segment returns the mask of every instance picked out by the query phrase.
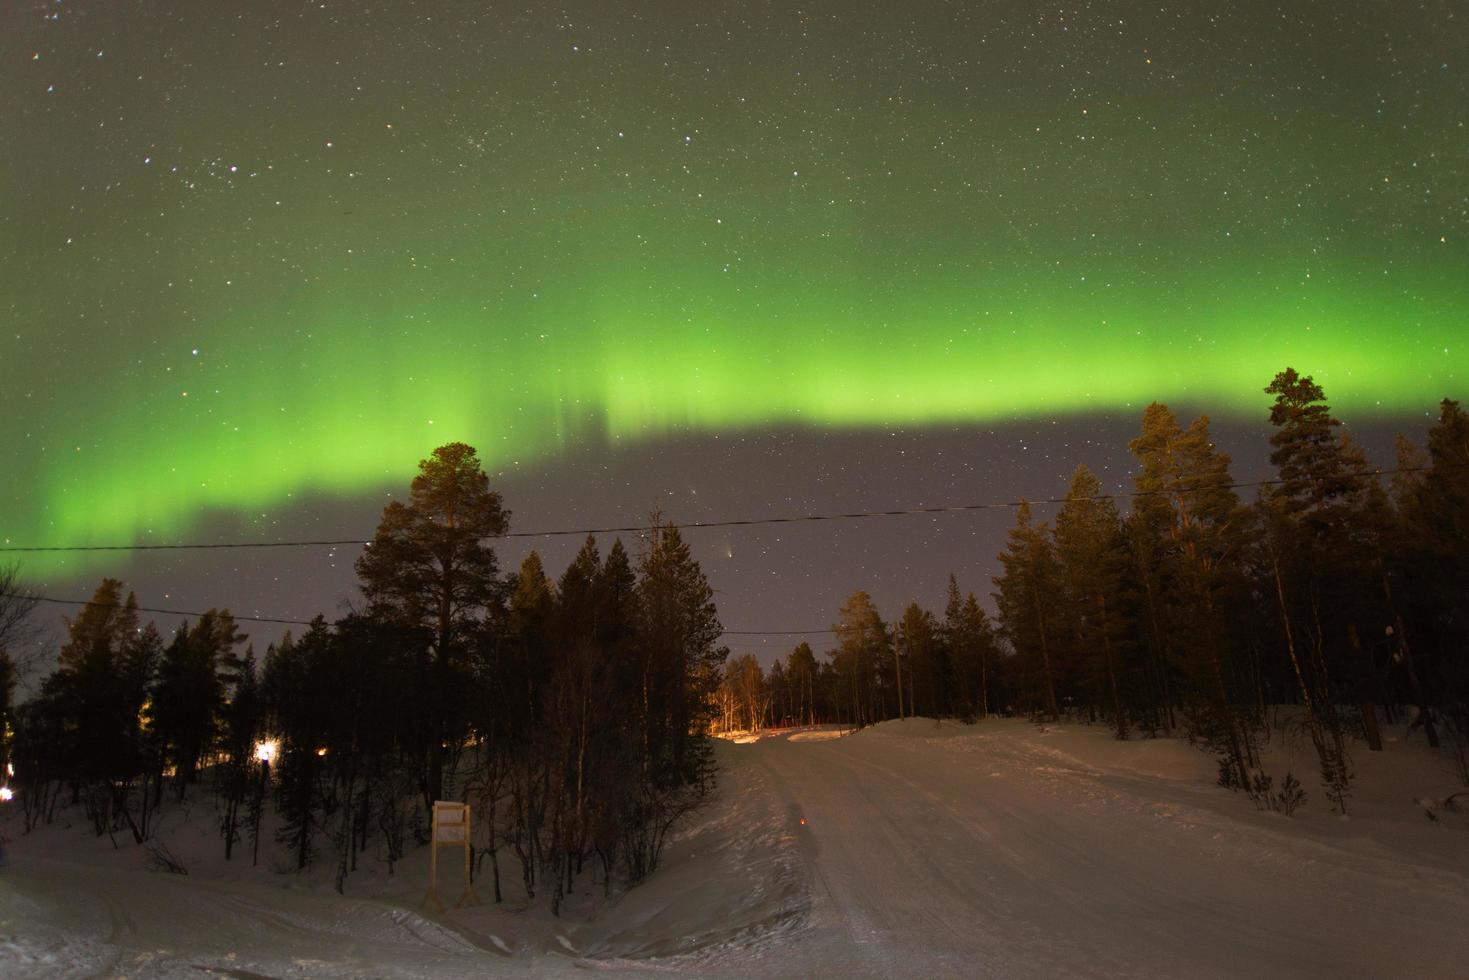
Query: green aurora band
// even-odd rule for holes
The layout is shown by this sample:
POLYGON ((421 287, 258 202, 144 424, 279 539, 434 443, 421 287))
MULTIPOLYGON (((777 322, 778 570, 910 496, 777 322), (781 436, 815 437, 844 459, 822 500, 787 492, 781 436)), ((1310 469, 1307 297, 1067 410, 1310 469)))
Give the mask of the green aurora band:
POLYGON ((306 493, 346 494, 405 480, 414 462, 438 443, 462 437, 476 444, 489 467, 525 464, 587 444, 679 432, 721 432, 757 426, 917 426, 1090 412, 1137 412, 1150 400, 1180 401, 1240 417, 1262 413, 1261 387, 1287 363, 1318 377, 1344 416, 1422 413, 1458 386, 1465 356, 1444 340, 1469 319, 1469 302, 1449 275, 1390 289, 1302 288, 1297 272, 1272 278, 1263 268, 1224 282, 1114 287, 1103 270, 1086 280, 1048 272, 1029 278, 1024 289, 965 288, 952 279, 921 278, 900 293, 891 279, 836 281, 821 275, 712 276, 674 271, 656 282, 620 276, 603 288, 551 285, 519 308, 485 313, 449 306, 423 314, 342 305, 273 335, 258 325, 289 317, 283 310, 256 309, 201 336, 199 356, 181 350, 150 378, 99 378, 73 411, 54 421, 44 454, 21 461, 38 492, 10 518, 3 537, 17 544, 85 544, 175 540, 207 509, 257 511, 306 493))
MULTIPOLYGON (((1233 418, 1264 419, 1263 386, 1287 364, 1316 377, 1344 419, 1420 418, 1443 397, 1468 397, 1469 249, 1464 99, 1451 36, 1384 10, 1374 25, 1196 24, 1200 42, 1145 4, 1132 12, 1141 34, 1111 56, 1118 27, 1099 13, 1004 40, 1005 24, 910 24, 925 46, 896 45, 822 4, 851 42, 813 49, 764 6, 748 36, 705 31, 677 6, 640 25, 637 45, 604 24, 587 52, 550 16, 510 27, 462 24, 425 57, 410 30, 381 25, 345 46, 324 26, 258 34, 276 49, 238 52, 203 11, 142 21, 120 12, 104 59, 71 19, 23 38, 41 57, 0 67, 0 91, 25 94, 23 151, 1 150, 16 176, 0 221, 0 387, 7 422, 0 434, 0 539, 12 546, 172 543, 221 514, 248 533, 253 515, 314 495, 351 496, 404 487, 416 461, 444 441, 470 441, 492 471, 635 439, 777 427, 923 427, 1103 413, 1135 415, 1152 399, 1233 418), (1422 56, 1410 74, 1378 64, 1378 32, 1422 56), (175 85, 153 56, 166 47, 179 64, 205 66, 175 85), (1002 57, 975 57, 982 25, 1002 57)), ((90 556, 31 555, 28 574, 83 570, 90 556)))

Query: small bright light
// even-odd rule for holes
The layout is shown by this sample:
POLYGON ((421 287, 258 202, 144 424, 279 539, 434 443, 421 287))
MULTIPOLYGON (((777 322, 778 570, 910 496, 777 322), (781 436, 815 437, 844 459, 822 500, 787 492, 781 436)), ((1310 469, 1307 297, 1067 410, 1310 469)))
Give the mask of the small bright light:
POLYGON ((327 755, 327 751, 328 751, 326 747, 319 747, 316 751, 316 755, 319 757, 323 757, 327 755))
POLYGON ((257 742, 255 748, 255 757, 258 761, 269 764, 273 759, 278 749, 278 740, 271 739, 257 742))
POLYGON ((8 787, 0 787, 0 801, 7 802, 13 799, 14 795, 13 791, 8 787))

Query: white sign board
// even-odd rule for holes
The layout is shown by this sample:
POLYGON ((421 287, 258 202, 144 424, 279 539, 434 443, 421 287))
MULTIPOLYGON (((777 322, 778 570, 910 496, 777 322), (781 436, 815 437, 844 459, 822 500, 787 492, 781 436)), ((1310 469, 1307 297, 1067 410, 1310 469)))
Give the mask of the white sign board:
POLYGON ((433 822, 433 837, 435 843, 452 844, 463 844, 467 842, 468 819, 468 804, 438 801, 434 803, 433 822))

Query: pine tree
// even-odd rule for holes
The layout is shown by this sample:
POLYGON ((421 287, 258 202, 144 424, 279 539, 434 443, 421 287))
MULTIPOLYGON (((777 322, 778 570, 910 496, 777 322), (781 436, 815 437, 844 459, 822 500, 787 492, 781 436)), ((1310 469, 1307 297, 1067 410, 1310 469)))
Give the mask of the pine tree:
POLYGON ((966 595, 960 616, 967 642, 972 644, 975 658, 973 662, 977 671, 980 720, 987 718, 991 711, 991 672, 998 663, 1000 655, 994 629, 986 612, 980 605, 974 593, 970 592, 966 595))
POLYGON ((129 824, 136 842, 141 843, 151 836, 154 816, 161 797, 165 761, 164 748, 153 726, 151 696, 154 689, 164 650, 163 642, 154 623, 149 622, 126 644, 122 660, 121 696, 124 703, 121 712, 127 732, 128 778, 137 780, 137 794, 126 792, 119 793, 124 818, 129 824))
POLYGON ((895 628, 894 661, 900 656, 906 661, 903 670, 907 683, 906 696, 900 691, 900 703, 906 703, 909 715, 938 718, 951 715, 953 711, 949 696, 953 683, 947 646, 941 640, 941 630, 933 615, 915 602, 906 607, 895 628))
POLYGON ((579 871, 590 840, 593 807, 591 771, 601 762, 599 750, 608 738, 605 699, 610 666, 597 638, 598 590, 601 562, 595 539, 588 537, 556 584, 556 632, 560 637, 552 680, 554 692, 552 726, 560 735, 560 757, 556 763, 565 787, 559 795, 558 837, 555 849, 564 862, 561 871, 565 886, 557 891, 568 889, 573 872, 579 871))
POLYGON ((839 609, 837 622, 832 625, 839 644, 832 661, 841 687, 838 697, 839 710, 857 727, 875 723, 883 718, 878 709, 877 673, 880 665, 889 655, 890 646, 886 628, 870 596, 864 590, 856 590, 839 609))
POLYGON ((713 599, 713 591, 675 526, 663 525, 655 530, 652 544, 640 570, 638 589, 641 618, 640 643, 647 655, 643 685, 644 721, 651 727, 647 762, 656 768, 671 767, 656 779, 682 783, 697 782, 706 778, 709 771, 709 745, 704 734, 712 712, 713 697, 727 652, 716 644, 722 631, 713 599))
POLYGON ((28 619, 36 604, 36 599, 28 594, 19 574, 19 565, 13 564, 0 567, 0 651, 6 651, 12 658, 13 665, 16 653, 33 635, 28 619))
POLYGON ((1331 415, 1323 390, 1311 378, 1286 367, 1264 391, 1275 396, 1270 412, 1270 421, 1276 430, 1271 437, 1270 463, 1278 467, 1281 484, 1274 494, 1285 516, 1303 521, 1312 537, 1319 540, 1340 536, 1339 530, 1347 521, 1356 501, 1365 489, 1337 432, 1340 422, 1331 415))
POLYGON ((627 552, 620 539, 615 539, 599 572, 597 580, 598 609, 597 616, 597 629, 600 646, 612 652, 625 645, 636 629, 639 619, 637 580, 627 552))
MULTIPOLYGON (((1422 678, 1410 673, 1410 682, 1439 692, 1433 700, 1451 715, 1456 756, 1462 777, 1469 783, 1469 670, 1469 618, 1464 615, 1465 596, 1469 594, 1469 417, 1455 400, 1442 400, 1439 417, 1427 436, 1429 468, 1403 514, 1408 538, 1414 542, 1417 574, 1407 576, 1412 584, 1411 601, 1420 609, 1419 618, 1427 635, 1412 648, 1430 654, 1424 659, 1407 652, 1404 657, 1407 669, 1413 672, 1415 659, 1426 661, 1422 678)), ((1432 740, 1435 733, 1429 696, 1420 695, 1420 718, 1432 740)))
POLYGON ((1280 485, 1260 494, 1269 567, 1287 649, 1328 794, 1342 813, 1351 782, 1351 765, 1337 705, 1371 668, 1361 660, 1360 627, 1353 621, 1375 594, 1367 591, 1363 572, 1368 558, 1359 535, 1369 503, 1366 463, 1359 450, 1338 435, 1339 422, 1331 414, 1322 389, 1311 379, 1287 367, 1264 391, 1275 396, 1271 409, 1271 462, 1279 468, 1280 485))
POLYGON ((61 651, 60 664, 51 684, 64 738, 59 748, 63 766, 70 778, 74 796, 80 797, 97 834, 111 834, 122 827, 136 765, 133 751, 139 706, 127 685, 127 650, 138 634, 135 600, 121 601, 122 582, 106 578, 76 618, 68 622, 68 638, 61 651))
POLYGON ((658 518, 639 569, 636 606, 639 677, 632 693, 636 705, 642 744, 635 749, 638 765, 637 796, 625 799, 629 807, 621 819, 625 838, 622 849, 629 880, 639 881, 656 867, 669 832, 677 818, 699 804, 713 784, 714 769, 708 732, 716 707, 716 695, 728 650, 717 643, 722 631, 710 586, 676 528, 658 518))
POLYGON ((524 700, 515 710, 515 716, 522 719, 527 733, 531 731, 531 721, 542 711, 541 697, 549 682, 552 666, 552 649, 554 641, 551 630, 556 611, 556 596, 553 584, 546 575, 539 554, 533 550, 524 558, 510 590, 508 613, 509 631, 516 648, 518 688, 516 695, 524 700))
POLYGON ((769 702, 769 693, 762 668, 757 659, 750 653, 727 661, 725 668, 725 676, 736 710, 735 728, 756 732, 762 729, 769 702))
POLYGON ((1101 697, 1111 714, 1114 731, 1118 739, 1126 739, 1129 725, 1121 691, 1126 683, 1121 653, 1130 625, 1124 619, 1121 587, 1128 557, 1114 501, 1101 495, 1101 485, 1084 465, 1077 468, 1056 521, 1056 550, 1066 584, 1065 594, 1071 628, 1084 669, 1096 679, 1102 687, 1101 697))
POLYGON ((99 654, 110 657, 121 650, 125 642, 137 630, 137 600, 130 592, 124 602, 122 597, 123 583, 117 579, 105 578, 76 618, 66 620, 68 637, 59 654, 60 665, 66 669, 75 669, 88 655, 99 654))
POLYGON ((1004 572, 993 580, 998 590, 994 595, 998 606, 1000 623, 1017 654, 1025 663, 1036 680, 1038 710, 1054 721, 1059 718, 1056 672, 1052 661, 1057 629, 1051 602, 1060 584, 1060 575, 1047 525, 1034 525, 1028 503, 1022 500, 1017 510, 1016 526, 1009 532, 1006 549, 999 557, 1004 572))
POLYGON ((601 560, 595 538, 589 535, 558 581, 556 587, 557 600, 556 620, 562 646, 570 648, 583 641, 596 638, 598 607, 597 580, 601 570, 601 560))
POLYGON ((796 707, 793 716, 797 724, 816 725, 816 696, 819 668, 813 651, 808 642, 801 642, 787 655, 786 676, 792 688, 796 707))
POLYGON ((1135 478, 1136 500, 1127 535, 1138 580, 1144 593, 1143 608, 1160 684, 1167 695, 1175 665, 1185 680, 1194 735, 1203 739, 1219 756, 1222 783, 1250 790, 1257 761, 1253 722, 1238 695, 1237 669, 1226 617, 1230 592, 1241 584, 1247 522, 1231 483, 1228 455, 1219 451, 1211 439, 1208 416, 1199 416, 1184 430, 1166 406, 1155 402, 1145 409, 1139 436, 1129 444, 1141 467, 1135 478))
POLYGON ((330 626, 318 615, 298 641, 285 637, 272 656, 268 655, 261 683, 264 695, 272 707, 280 738, 275 775, 282 822, 276 840, 290 849, 297 870, 305 870, 316 853, 316 836, 325 821, 321 776, 330 724, 328 708, 342 693, 331 668, 334 640, 330 626))
POLYGON ((224 843, 224 854, 227 861, 232 857, 234 846, 240 839, 240 813, 250 791, 254 766, 254 747, 260 720, 260 695, 254 655, 252 649, 247 651, 240 666, 233 696, 221 712, 221 746, 224 756, 219 775, 219 787, 222 800, 221 833, 224 843))
POLYGON ((191 628, 187 623, 180 626, 162 657, 153 696, 153 715, 158 736, 166 746, 174 765, 179 799, 183 799, 188 786, 194 783, 201 758, 212 748, 220 708, 228 697, 240 669, 240 660, 234 649, 243 639, 228 611, 207 610, 191 628))
POLYGON ((425 634, 429 658, 423 713, 434 722, 423 734, 425 806, 443 795, 444 764, 450 741, 457 745, 463 740, 461 695, 467 688, 469 647, 480 620, 499 603, 498 559, 484 540, 505 533, 509 522, 499 494, 491 490, 474 449, 464 443, 451 443, 437 448, 429 458, 421 461, 406 504, 394 500, 385 509, 372 543, 355 564, 371 617, 425 634))

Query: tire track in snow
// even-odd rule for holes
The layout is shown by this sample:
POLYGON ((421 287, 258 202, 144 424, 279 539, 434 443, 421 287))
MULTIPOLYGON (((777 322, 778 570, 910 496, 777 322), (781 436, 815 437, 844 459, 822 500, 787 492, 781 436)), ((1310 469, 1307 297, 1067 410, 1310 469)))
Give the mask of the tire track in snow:
POLYGON ((877 976, 919 972, 934 975, 974 976, 984 965, 974 956, 976 932, 983 927, 972 912, 980 897, 973 880, 958 874, 906 826, 888 782, 859 771, 847 754, 829 750, 834 743, 785 744, 775 740, 753 758, 771 774, 774 785, 795 814, 807 816, 807 825, 798 829, 809 874, 820 883, 823 900, 817 903, 817 929, 840 933, 855 960, 825 965, 827 970, 877 976), (903 884, 918 878, 931 884, 939 894, 921 893, 903 884))

